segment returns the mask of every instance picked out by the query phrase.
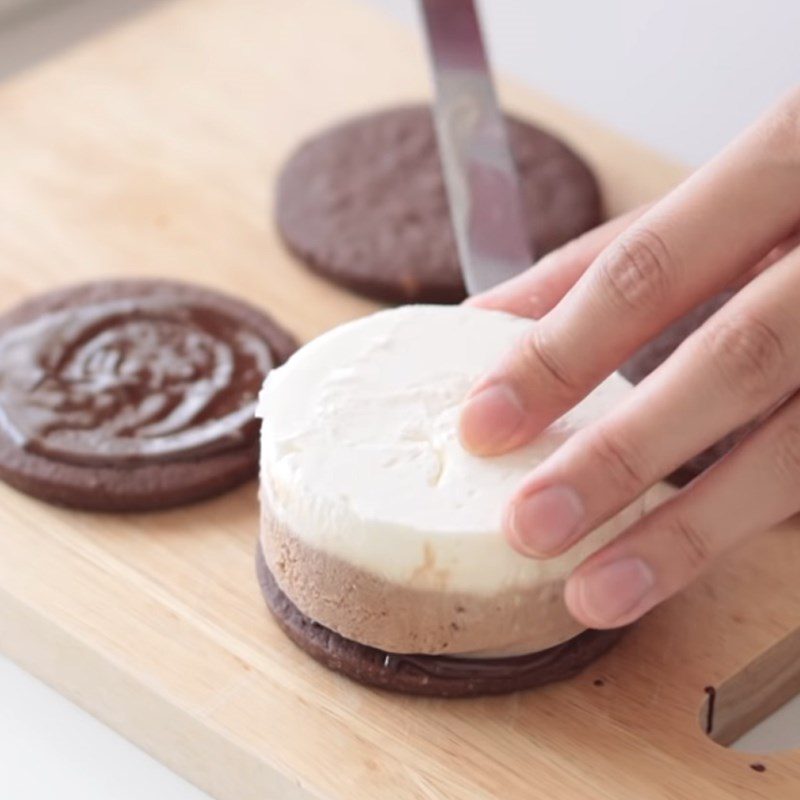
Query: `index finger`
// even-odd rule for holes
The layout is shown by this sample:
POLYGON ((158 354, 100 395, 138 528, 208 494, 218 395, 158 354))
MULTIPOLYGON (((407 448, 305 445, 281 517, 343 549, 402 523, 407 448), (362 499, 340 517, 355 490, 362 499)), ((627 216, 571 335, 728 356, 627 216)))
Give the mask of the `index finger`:
POLYGON ((461 415, 461 438, 467 449, 486 456, 506 451, 526 443, 575 404, 645 342, 700 301, 711 296, 757 262, 794 229, 800 217, 800 90, 795 93, 646 213, 604 250, 552 311, 535 324, 503 362, 472 389, 461 415))
POLYGON ((613 240, 645 212, 647 206, 641 206, 600 225, 547 254, 526 271, 487 291, 466 300, 465 304, 485 308, 504 311, 515 315, 539 319, 555 306, 601 252, 613 240))

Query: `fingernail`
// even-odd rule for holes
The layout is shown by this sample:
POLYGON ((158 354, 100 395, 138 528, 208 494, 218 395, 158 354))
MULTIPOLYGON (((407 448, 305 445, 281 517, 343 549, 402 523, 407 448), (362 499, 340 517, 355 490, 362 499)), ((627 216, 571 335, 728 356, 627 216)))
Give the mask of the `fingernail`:
POLYGON ((468 450, 479 453, 487 453, 495 451, 507 443, 523 423, 525 418, 525 413, 522 405, 514 391, 506 384, 495 384, 487 387, 468 399, 461 413, 460 430, 462 442, 468 450))
POLYGON ((582 612, 582 616, 600 626, 608 626, 627 621, 626 617, 642 603, 655 584, 655 580, 652 570, 642 559, 635 557, 628 557, 601 566, 585 575, 577 576, 571 580, 576 582, 573 591, 582 612))
POLYGON ((552 486, 533 493, 517 501, 511 509, 510 520, 511 532, 520 548, 529 555, 552 555, 563 549, 577 534, 584 516, 584 507, 580 497, 572 488, 565 486, 552 486))

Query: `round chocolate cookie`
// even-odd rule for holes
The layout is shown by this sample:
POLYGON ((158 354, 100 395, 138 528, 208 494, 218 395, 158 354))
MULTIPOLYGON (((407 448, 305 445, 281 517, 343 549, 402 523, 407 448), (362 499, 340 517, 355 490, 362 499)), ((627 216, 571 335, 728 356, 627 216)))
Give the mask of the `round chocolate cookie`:
POLYGON ((410 694, 443 697, 463 697, 514 692, 573 677, 612 647, 626 629, 588 630, 567 642, 534 654, 503 658, 459 658, 435 655, 408 655, 388 653, 347 639, 304 615, 281 590, 266 564, 260 545, 256 557, 257 576, 265 601, 280 627, 295 644, 323 665, 361 683, 387 690, 410 694))
MULTIPOLYGON (((277 182, 276 223, 287 245, 314 271, 357 292, 390 302, 457 303, 465 296, 430 109, 425 105, 392 108, 354 118, 326 130, 302 144, 288 160, 277 182)), ((601 202, 598 184, 586 164, 564 143, 527 122, 507 117, 507 127, 527 209, 532 250, 540 256, 601 222, 601 202)))
MULTIPOLYGON (((699 328, 736 293, 732 291, 724 291, 697 307, 675 322, 642 348, 618 370, 632 383, 637 384, 664 362, 690 334, 699 328)), ((678 486, 684 486, 732 449, 753 428, 751 424, 732 432, 704 451, 688 461, 666 479, 678 486)))
POLYGON ((162 508, 201 499, 232 487, 256 474, 258 425, 254 417, 256 398, 267 371, 285 360, 295 348, 294 340, 261 311, 234 298, 193 285, 157 280, 116 280, 81 284, 36 296, 0 317, 0 478, 20 490, 50 502, 92 510, 137 511, 162 508))

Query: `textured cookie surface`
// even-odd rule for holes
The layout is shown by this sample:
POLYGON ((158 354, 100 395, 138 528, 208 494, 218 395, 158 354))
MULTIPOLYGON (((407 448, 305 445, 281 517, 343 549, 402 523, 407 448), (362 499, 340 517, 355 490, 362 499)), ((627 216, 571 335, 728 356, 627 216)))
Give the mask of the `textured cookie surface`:
MULTIPOLYGON (((356 291, 390 302, 458 302, 465 297, 430 110, 425 105, 393 108, 351 119, 304 142, 288 161, 277 183, 276 222, 287 245, 311 268, 330 279, 356 291)), ((508 117, 510 143, 519 172, 528 218, 532 251, 540 256, 598 224, 601 219, 601 203, 597 182, 586 164, 560 140, 525 122, 508 117)))
POLYGON ((260 547, 256 557, 257 577, 266 603, 281 628, 292 641, 321 664, 358 682, 386 690, 411 694, 444 697, 462 697, 505 693, 532 688, 573 677, 611 648, 621 636, 625 629, 600 631, 588 630, 562 644, 534 654, 507 658, 473 659, 431 655, 405 655, 391 654, 347 639, 316 622, 302 613, 280 589, 267 566, 260 547))
MULTIPOLYGON (((677 348, 680 344, 726 303, 734 293, 726 291, 703 303, 675 322, 657 337, 643 347, 619 370, 632 383, 637 384, 664 362, 677 348)), ((667 479, 677 486, 685 485, 732 449, 753 427, 749 425, 731 433, 701 453, 690 459, 667 479)))
POLYGON ((260 310, 226 295, 194 285, 156 280, 120 280, 76 285, 37 296, 0 316, 0 477, 18 489, 51 502, 94 510, 148 510, 196 500, 223 491, 253 476, 257 468, 257 424, 253 417, 257 394, 268 369, 283 362, 295 348, 294 341, 260 310))

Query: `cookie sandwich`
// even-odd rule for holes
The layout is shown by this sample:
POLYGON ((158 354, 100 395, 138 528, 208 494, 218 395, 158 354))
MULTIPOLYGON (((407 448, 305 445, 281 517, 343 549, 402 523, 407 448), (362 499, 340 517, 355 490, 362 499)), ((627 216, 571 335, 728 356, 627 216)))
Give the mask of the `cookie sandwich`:
POLYGON ((639 499, 566 553, 550 560, 528 559, 510 548, 501 531, 501 510, 522 478, 576 431, 597 419, 632 392, 631 385, 616 373, 529 445, 503 456, 479 459, 462 448, 457 431, 460 407, 472 383, 501 357, 535 323, 499 312, 460 306, 409 306, 386 311, 335 328, 306 345, 267 378, 257 408, 262 419, 260 477, 261 531, 257 560, 262 593, 279 624, 298 645, 327 666, 366 684, 417 694, 457 696, 513 691, 572 676, 607 650, 621 633, 586 630, 569 615, 563 599, 563 583, 575 566, 643 515, 643 500, 639 499))

